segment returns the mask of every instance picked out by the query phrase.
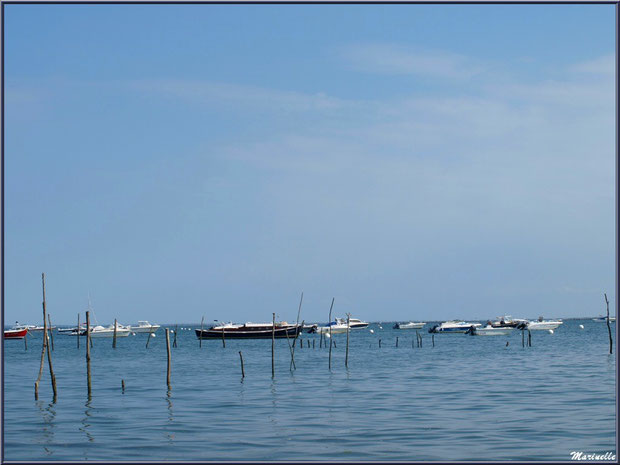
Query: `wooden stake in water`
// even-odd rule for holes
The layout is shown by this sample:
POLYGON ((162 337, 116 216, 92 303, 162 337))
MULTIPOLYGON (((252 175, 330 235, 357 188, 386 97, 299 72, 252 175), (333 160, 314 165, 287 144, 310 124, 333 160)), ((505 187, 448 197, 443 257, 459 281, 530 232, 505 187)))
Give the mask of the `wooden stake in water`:
POLYGON ((116 348, 117 332, 117 319, 115 319, 114 322, 113 340, 113 348, 116 348))
POLYGON ((222 324, 222 338, 223 348, 225 348, 226 347, 225 342, 225 324, 222 324))
POLYGON ((204 316, 202 316, 201 321, 201 330, 199 340, 199 346, 201 349, 202 344, 203 330, 204 316))
POLYGON ((124 395, 125 387, 125 383, 123 379, 121 381, 122 392, 124 395))
POLYGON ((434 334, 432 334, 432 345, 433 349, 435 347, 434 340, 434 334))
POLYGON ((171 352, 170 345, 169 328, 166 328, 165 331, 166 337, 167 359, 167 384, 168 388, 170 388, 171 366, 171 352))
POLYGON ((50 335, 51 347, 52 351, 54 350, 54 346, 53 331, 51 323, 51 319, 49 314, 47 314, 48 320, 49 333, 50 335))
POLYGON ((77 347, 79 350, 80 344, 80 315, 78 312, 77 325, 77 332, 76 336, 77 342, 77 347))
POLYGON ((25 352, 26 350, 27 352, 27 337, 29 334, 27 331, 24 337, 25 352))
POLYGON ((47 339, 45 335, 47 331, 47 322, 44 314, 43 322, 44 320, 44 334, 42 346, 42 350, 40 360, 40 367, 38 376, 35 382, 35 400, 38 400, 38 388, 42 375, 45 357, 46 349, 47 339))
POLYGON ((610 347, 610 354, 614 353, 613 352, 613 341, 610 327, 609 312, 609 302, 605 292, 605 298, 607 309, 607 313, 606 322, 608 330, 610 347))
POLYGON ((178 325, 175 326, 175 327, 173 343, 173 348, 176 348, 177 346, 177 341, 178 325))
POLYGON ((244 363, 242 353, 243 352, 239 351, 241 367, 242 377, 243 378, 245 377, 244 370, 244 363))
POLYGON ((330 338, 329 357, 329 362, 328 366, 331 371, 331 364, 332 344, 333 344, 332 339, 332 329, 331 320, 332 310, 335 298, 333 298, 332 301, 330 308, 328 323, 329 321, 329 334, 330 338))
POLYGON ((153 335, 152 324, 151 327, 149 329, 149 333, 147 337, 146 348, 148 348, 150 341, 150 340, 153 336, 151 335, 153 335))
MULTIPOLYGON (((57 396, 57 391, 55 375, 53 369, 49 340, 46 345, 47 345, 46 353, 47 353, 49 368, 53 392, 54 403, 57 396)), ((42 279, 43 301, 43 309, 44 319, 45 321, 46 311, 45 286, 45 275, 46 274, 42 273, 42 279)), ((47 330, 44 327, 44 338, 48 338, 47 330)), ((48 317, 48 322, 52 322, 49 319, 49 314, 48 317)))
POLYGON ((351 314, 347 313, 347 332, 346 347, 345 366, 346 367, 348 367, 348 360, 349 346, 349 342, 350 322, 350 315, 351 314))
POLYGON ((290 354, 291 352, 291 361, 289 367, 289 368, 292 372, 293 368, 293 366, 296 370, 296 366, 294 360, 294 345, 295 344, 291 345, 290 340, 288 333, 288 331, 286 331, 286 337, 289 348, 290 354))
POLYGON ((274 357, 275 337, 275 313, 273 313, 272 316, 272 341, 271 352, 272 372, 272 378, 275 377, 275 366, 274 357))
POLYGON ((528 330, 528 346, 530 347, 532 346, 531 341, 531 333, 529 329, 528 330))
MULTIPOLYGON (((295 343, 301 331, 297 332, 298 330, 300 314, 303 300, 303 291, 302 291, 299 305, 298 309, 298 313, 296 323, 296 332, 295 339, 293 343, 293 351, 292 353, 294 357, 295 347, 295 343)), ((302 329, 303 327, 303 321, 302 323, 302 329)))
POLYGON ((398 347, 398 341, 399 339, 397 335, 396 339, 396 343, 395 346, 398 347))
POLYGON ((381 340, 380 338, 378 342, 379 344, 379 348, 381 348, 381 340))
POLYGON ((91 376, 91 362, 90 353, 91 343, 90 322, 89 311, 86 311, 86 339, 87 337, 86 344, 87 344, 86 351, 87 373, 87 388, 88 396, 90 399, 92 393, 91 376))
POLYGON ((524 328, 521 328, 522 336, 522 346, 524 349, 525 345, 524 332, 524 328))

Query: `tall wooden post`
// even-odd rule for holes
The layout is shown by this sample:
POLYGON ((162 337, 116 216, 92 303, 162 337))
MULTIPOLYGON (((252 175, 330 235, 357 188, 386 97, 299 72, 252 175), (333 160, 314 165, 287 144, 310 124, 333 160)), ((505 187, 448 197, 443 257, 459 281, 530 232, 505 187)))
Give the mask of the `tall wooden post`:
POLYGON ((609 312, 609 302, 605 292, 605 302, 606 300, 607 313, 606 322, 608 330, 610 347, 610 354, 614 353, 613 352, 613 341, 610 327, 609 312))
POLYGON ((273 313, 272 316, 272 344, 271 351, 272 371, 272 378, 275 377, 275 366, 274 357, 275 337, 275 313, 273 313))
POLYGON ((201 330, 199 340, 199 346, 201 349, 202 345, 202 341, 203 333, 202 335, 203 330, 204 316, 202 316, 201 323, 201 330))
POLYGON ((223 324, 222 327, 222 338, 223 348, 225 348, 226 347, 225 342, 225 324, 223 324))
POLYGON ((151 327, 149 329, 149 333, 147 338, 146 347, 147 348, 148 348, 150 341, 150 340, 153 336, 153 327, 151 324, 151 327))
POLYGON ((170 388, 171 366, 171 356, 170 343, 169 332, 169 328, 166 328, 165 332, 166 334, 167 359, 167 383, 169 390, 170 388))
POLYGON ((78 312, 77 325, 77 332, 76 336, 77 342, 77 347, 79 350, 80 344, 80 315, 78 312))
POLYGON ((290 339, 288 333, 288 329, 284 332, 286 332, 286 337, 289 348, 291 355, 291 361, 289 367, 290 370, 296 369, 296 367, 294 359, 294 342, 291 346, 290 339))
POLYGON ((347 332, 346 347, 345 366, 346 367, 348 367, 348 363, 349 343, 350 323, 350 315, 351 314, 347 313, 347 332))
POLYGON ((51 348, 53 352, 54 349, 54 345, 53 332, 50 315, 48 314, 47 313, 48 321, 48 326, 51 344, 51 348))
MULTIPOLYGON (((292 358, 294 358, 295 347, 295 343, 301 331, 297 332, 298 331, 299 321, 302 303, 303 301, 303 291, 302 291, 299 305, 298 309, 298 313, 296 323, 296 332, 295 339, 293 342, 292 354, 292 358)), ((302 331, 303 329, 303 321, 302 323, 302 331)))
POLYGON ((86 311, 86 351, 87 373, 87 386, 88 398, 90 398, 92 393, 91 376, 91 359, 90 355, 91 341, 90 324, 90 320, 89 311, 86 311))
POLYGON ((114 323, 113 340, 113 348, 116 348, 117 332, 117 320, 115 317, 114 323))
MULTIPOLYGON (((46 352, 47 353, 49 369, 50 373, 54 399, 56 398, 57 394, 56 380, 54 374, 51 355, 49 342, 48 341, 46 352)), ((46 274, 42 273, 43 302, 43 307, 44 319, 45 321, 46 311, 45 286, 45 275, 46 274)), ((47 329, 44 324, 44 338, 48 339, 47 329)), ((48 322, 52 320, 48 320, 48 322)))
POLYGON ((332 329, 331 320, 332 310, 335 298, 333 298, 332 301, 330 308, 329 317, 329 334, 330 338, 329 357, 329 361, 328 366, 331 371, 331 364, 332 344, 332 329))

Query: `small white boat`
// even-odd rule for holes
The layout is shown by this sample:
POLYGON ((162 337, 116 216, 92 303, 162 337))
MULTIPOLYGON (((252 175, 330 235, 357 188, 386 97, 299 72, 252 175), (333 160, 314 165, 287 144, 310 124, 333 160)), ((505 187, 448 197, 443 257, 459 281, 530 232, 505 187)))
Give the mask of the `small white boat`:
MULTIPOLYGON (((58 333, 62 335, 76 336, 78 333, 77 327, 74 327, 70 328, 62 328, 58 329, 58 333)), ((81 336, 85 336, 86 334, 86 326, 84 325, 80 325, 79 335, 81 336)))
POLYGON ((473 323, 467 322, 460 320, 452 320, 444 322, 439 325, 436 325, 429 329, 429 333, 437 333, 441 332, 452 333, 464 333, 469 330, 472 326, 476 328, 482 326, 480 323, 473 323))
POLYGON ((153 333, 157 331, 160 327, 160 325, 154 324, 152 324, 147 321, 143 320, 139 320, 137 326, 131 325, 129 329, 133 332, 138 333, 153 333))
POLYGON ((506 328, 504 327, 517 328, 525 327, 529 321, 525 319, 512 318, 510 315, 506 315, 498 317, 497 321, 491 323, 492 327, 506 328))
MULTIPOLYGON (((114 325, 110 325, 109 327, 104 327, 99 325, 90 328, 90 338, 110 338, 114 337, 114 325)), ((131 333, 131 329, 123 326, 124 325, 117 324, 116 333, 116 337, 128 337, 131 333)))
MULTIPOLYGON (((352 329, 362 329, 368 327, 369 323, 363 321, 359 319, 349 317, 349 328, 352 329)), ((346 328, 347 323, 347 319, 345 318, 336 318, 336 322, 345 326, 346 328)))
POLYGON ((542 316, 536 322, 532 321, 527 324, 526 329, 531 330, 554 330, 564 323, 560 320, 544 320, 542 316))
POLYGON ((491 325, 487 325, 485 328, 477 327, 472 326, 466 333, 471 335, 484 336, 503 336, 511 334, 514 328, 510 327, 495 327, 491 325))
POLYGON ((314 329, 313 333, 324 334, 328 334, 347 333, 347 327, 346 320, 343 324, 336 321, 330 323, 325 326, 318 326, 314 329))
POLYGON ((392 327, 395 329, 420 329, 427 323, 423 322, 409 322, 407 323, 397 323, 392 327))
MULTIPOLYGON (((598 322, 605 322, 607 318, 606 316, 600 316, 595 318, 594 318, 591 320, 598 322)), ((610 322, 614 322, 616 321, 616 317, 610 316, 609 319, 610 322)))

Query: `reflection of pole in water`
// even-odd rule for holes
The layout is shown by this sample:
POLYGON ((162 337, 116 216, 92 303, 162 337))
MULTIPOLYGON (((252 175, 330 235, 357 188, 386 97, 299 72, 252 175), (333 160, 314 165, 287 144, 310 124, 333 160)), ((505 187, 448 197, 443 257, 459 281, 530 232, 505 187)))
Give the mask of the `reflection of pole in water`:
MULTIPOLYGON (((91 405, 92 399, 90 395, 84 405, 85 407, 84 417, 81 422, 83 426, 78 429, 83 432, 84 432, 89 442, 94 442, 94 436, 90 433, 89 429, 91 425, 90 422, 90 418, 92 414, 93 409, 91 405)), ((89 449, 85 448, 85 453, 89 449)), ((85 454, 85 459, 88 459, 85 454)))
MULTIPOLYGON (((174 421, 173 412, 173 404, 171 398, 171 389, 169 388, 168 387, 167 392, 166 398, 168 413, 168 418, 169 426, 172 427, 172 422, 174 421)), ((167 432, 166 436, 171 443, 172 443, 175 436, 174 432, 167 432)))
POLYGON ((40 413, 43 423, 42 434, 42 440, 46 454, 50 455, 53 454, 53 450, 49 449, 48 446, 54 444, 54 431, 56 426, 54 422, 56 415, 53 402, 48 404, 47 407, 43 408, 43 402, 38 401, 36 403, 40 413))

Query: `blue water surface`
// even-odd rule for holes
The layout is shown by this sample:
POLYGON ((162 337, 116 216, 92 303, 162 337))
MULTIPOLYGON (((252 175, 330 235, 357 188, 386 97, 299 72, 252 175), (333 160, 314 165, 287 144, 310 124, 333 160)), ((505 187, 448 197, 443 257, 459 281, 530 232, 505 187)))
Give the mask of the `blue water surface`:
POLYGON ((53 364, 59 392, 55 403, 46 362, 38 400, 34 400, 34 383, 39 371, 42 335, 29 338, 27 351, 23 341, 8 340, 4 344, 4 457, 5 461, 74 460, 160 460, 201 461, 258 460, 262 461, 325 460, 385 461, 394 460, 570 460, 572 451, 591 453, 616 452, 616 353, 610 355, 606 324, 587 320, 568 320, 552 334, 545 331, 532 331, 532 347, 523 347, 520 330, 508 336, 476 337, 460 334, 435 334, 433 346, 428 324, 422 331, 422 347, 417 347, 415 330, 392 330, 392 323, 376 324, 350 333, 348 369, 345 365, 346 334, 334 334, 330 372, 328 348, 319 348, 319 336, 304 334, 295 351, 296 370, 290 370, 290 351, 286 339, 276 340, 275 379, 271 372, 271 340, 227 340, 225 349, 219 340, 203 341, 201 349, 193 331, 184 328, 200 325, 179 325, 176 348, 172 349, 171 390, 166 383, 166 344, 162 328, 146 349, 146 333, 119 339, 114 350, 111 339, 96 339, 91 352, 93 397, 87 395, 85 339, 77 349, 75 337, 54 334, 53 364), (244 356, 245 378, 241 377, 239 350, 244 356))

